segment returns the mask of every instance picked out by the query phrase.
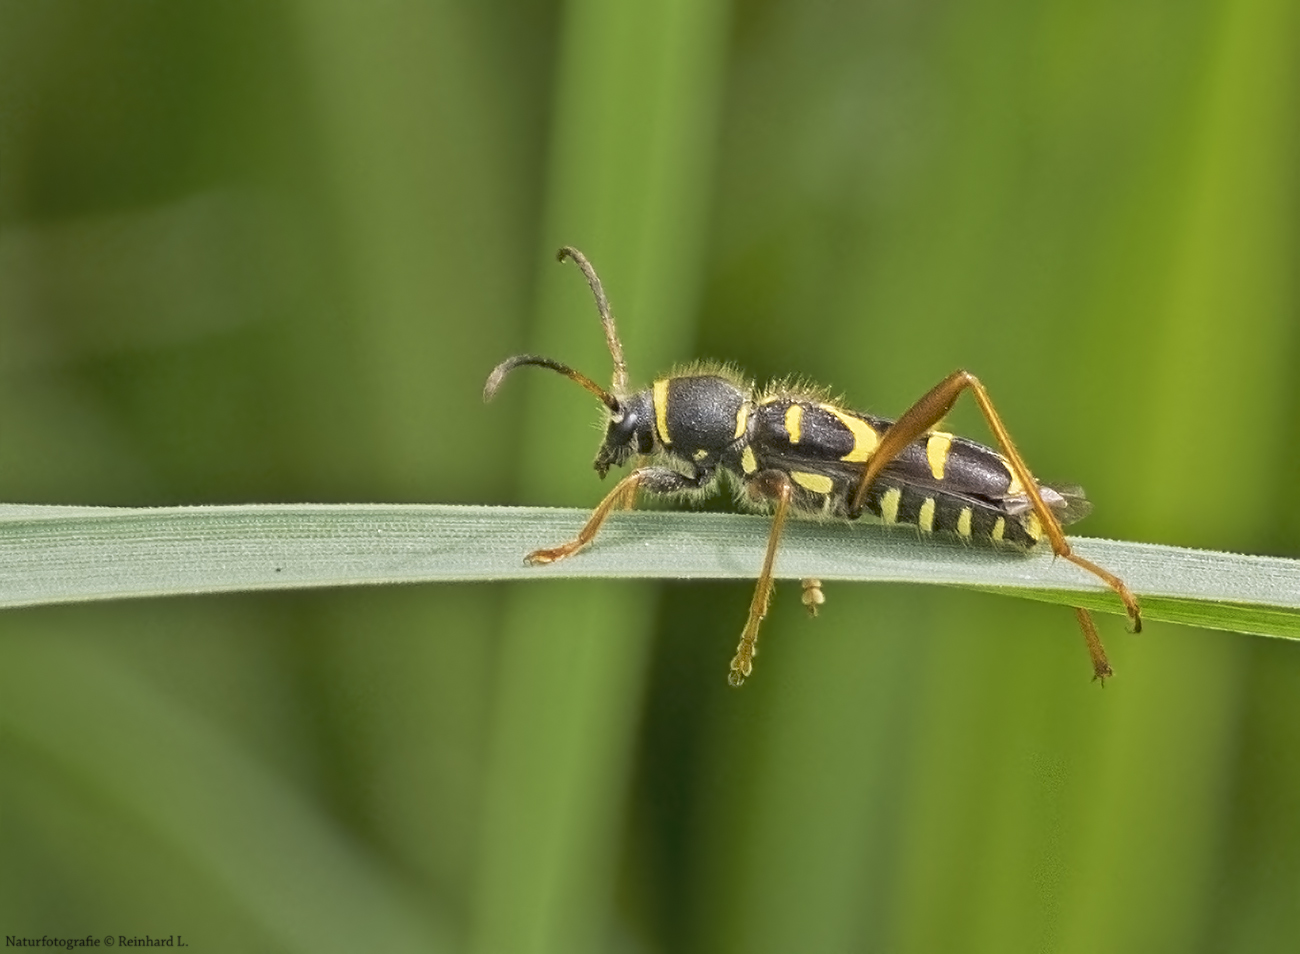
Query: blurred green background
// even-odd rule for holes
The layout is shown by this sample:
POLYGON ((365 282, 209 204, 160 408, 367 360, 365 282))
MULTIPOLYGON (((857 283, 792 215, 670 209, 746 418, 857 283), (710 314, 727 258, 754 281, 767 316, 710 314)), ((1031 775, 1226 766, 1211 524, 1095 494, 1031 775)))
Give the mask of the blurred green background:
MULTIPOLYGON (((485 408, 481 384, 501 357, 536 350, 604 379, 610 366, 584 283, 551 255, 571 243, 593 257, 614 304, 635 383, 695 356, 732 359, 760 379, 794 373, 840 388, 854 407, 894 415, 956 366, 979 372, 1037 474, 1085 485, 1097 508, 1083 533, 1254 552, 1300 553, 1298 333, 1300 14, 1293 0, 865 2, 271 2, 111 4, 0 2, 0 498, 18 502, 126 505, 287 501, 593 504, 605 489, 590 470, 598 406, 555 375, 521 373, 485 408)), ((724 680, 751 587, 604 582, 309 592, 32 609, 0 616, 0 934, 23 936, 181 935, 194 949, 278 951, 1256 951, 1294 949, 1300 923, 1300 650, 1289 643, 1153 624, 1138 638, 1100 619, 1118 678, 1098 689, 1070 613, 1050 606, 924 588, 831 586, 821 620, 805 621, 792 584, 779 588, 755 678, 737 693, 724 680)), ((982 439, 979 416, 963 406, 953 424, 982 439)))

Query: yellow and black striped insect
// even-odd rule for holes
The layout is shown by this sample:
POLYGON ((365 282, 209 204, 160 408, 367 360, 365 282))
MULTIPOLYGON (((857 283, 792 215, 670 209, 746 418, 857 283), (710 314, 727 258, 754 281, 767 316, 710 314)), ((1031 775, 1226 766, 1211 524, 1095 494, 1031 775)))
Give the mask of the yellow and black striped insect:
MULTIPOLYGON (((548 564, 571 556, 590 543, 612 511, 632 507, 639 491, 678 498, 710 493, 723 474, 736 485, 739 504, 774 514, 765 556, 742 635, 730 667, 729 682, 738 687, 751 674, 759 628, 771 598, 775 557, 787 515, 856 519, 867 513, 886 524, 911 524, 925 531, 946 531, 966 540, 1030 549, 1046 538, 1054 553, 1095 575, 1120 597, 1136 633, 1142 628, 1139 604, 1121 579, 1071 550, 1061 527, 1084 517, 1090 508, 1080 489, 1040 485, 1030 473, 978 378, 962 369, 950 374, 895 421, 851 410, 816 393, 780 385, 761 391, 726 366, 693 366, 657 379, 645 390, 629 392, 627 371, 610 307, 594 268, 578 250, 565 246, 557 258, 573 260, 582 271, 593 293, 615 369, 610 391, 563 363, 535 355, 517 355, 498 364, 486 382, 484 396, 490 400, 507 374, 524 364, 547 368, 566 376, 599 398, 608 411, 605 435, 593 464, 600 477, 636 456, 640 462, 600 503, 574 540, 526 555, 526 564, 548 564), (963 391, 970 391, 1002 451, 935 429, 963 391)), ((1075 608, 1097 680, 1113 674, 1088 610, 1075 608)), ((803 602, 814 615, 823 598, 819 580, 805 580, 803 602)))

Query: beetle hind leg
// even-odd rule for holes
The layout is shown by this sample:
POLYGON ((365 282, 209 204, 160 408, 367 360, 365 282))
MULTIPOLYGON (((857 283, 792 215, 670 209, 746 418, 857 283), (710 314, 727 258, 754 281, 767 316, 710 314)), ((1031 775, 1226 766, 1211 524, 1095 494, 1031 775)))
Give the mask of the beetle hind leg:
MULTIPOLYGON (((883 435, 864 471, 849 507, 850 517, 858 516, 865 506, 867 491, 881 471, 911 443, 936 425, 950 410, 963 391, 970 392, 1014 475, 1021 484, 1054 553, 1097 577, 1117 595, 1123 605, 1133 632, 1141 632, 1141 613, 1138 601, 1119 577, 1073 552, 1066 539, 1060 522, 1044 500, 1037 484, 996 411, 985 387, 974 375, 959 369, 943 380, 905 412, 883 435)), ((1103 680, 1113 674, 1088 610, 1076 607, 1076 615, 1087 644, 1096 679, 1103 680)))

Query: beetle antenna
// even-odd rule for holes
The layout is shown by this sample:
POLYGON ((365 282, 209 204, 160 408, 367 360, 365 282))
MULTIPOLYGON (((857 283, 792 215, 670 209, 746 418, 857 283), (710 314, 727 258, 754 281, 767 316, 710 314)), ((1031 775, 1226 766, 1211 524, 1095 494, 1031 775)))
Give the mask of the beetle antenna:
POLYGON ((627 394, 628 375, 621 344, 618 337, 612 312, 600 281, 593 267, 587 258, 576 248, 566 246, 558 249, 557 260, 562 262, 567 258, 572 260, 581 270, 593 294, 604 330, 607 343, 614 365, 612 388, 616 394, 627 394))
POLYGON ((620 414, 622 409, 617 399, 583 374, 557 361, 534 355, 518 355, 501 362, 491 373, 484 387, 484 401, 491 401, 507 374, 520 366, 533 365, 550 369, 572 380, 596 396, 615 415, 620 414))

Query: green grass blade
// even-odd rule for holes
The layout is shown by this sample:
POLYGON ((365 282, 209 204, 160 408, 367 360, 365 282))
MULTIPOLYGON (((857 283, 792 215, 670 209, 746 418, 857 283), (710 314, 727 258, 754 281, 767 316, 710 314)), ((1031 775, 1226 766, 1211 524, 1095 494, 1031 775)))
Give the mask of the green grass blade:
MULTIPOLYGON (((770 523, 763 517, 687 512, 635 512, 614 515, 591 550, 551 567, 524 567, 522 554, 573 536, 587 512, 571 509, 422 505, 265 505, 139 509, 9 506, 0 509, 0 606, 229 591, 426 582, 567 578, 744 579, 756 575, 770 523)), ((967 545, 944 537, 923 538, 908 528, 806 523, 787 526, 776 570, 781 578, 920 583, 970 587, 1118 613, 1118 602, 1090 575, 1045 553, 1028 555, 967 545)), ((1300 560, 1073 537, 1075 550, 1120 575, 1142 599, 1145 618, 1300 639, 1300 560)))

